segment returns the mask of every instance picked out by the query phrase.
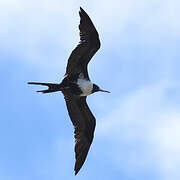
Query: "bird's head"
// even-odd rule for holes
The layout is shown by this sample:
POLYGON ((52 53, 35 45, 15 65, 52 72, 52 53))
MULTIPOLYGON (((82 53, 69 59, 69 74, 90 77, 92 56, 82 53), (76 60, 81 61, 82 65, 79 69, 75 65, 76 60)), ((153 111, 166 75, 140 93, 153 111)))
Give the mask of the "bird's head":
POLYGON ((95 84, 93 84, 93 88, 92 93, 100 91, 98 92, 105 92, 110 93, 110 91, 104 90, 100 88, 100 87, 95 84))

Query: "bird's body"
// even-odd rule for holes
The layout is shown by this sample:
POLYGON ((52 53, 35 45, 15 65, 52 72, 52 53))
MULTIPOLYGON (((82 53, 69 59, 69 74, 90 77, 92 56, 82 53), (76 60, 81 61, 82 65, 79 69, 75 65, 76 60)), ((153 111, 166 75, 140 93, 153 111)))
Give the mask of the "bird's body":
POLYGON ((44 90, 37 91, 37 92, 48 93, 59 91, 63 93, 65 99, 68 112, 75 129, 74 133, 75 141, 75 153, 76 161, 74 170, 76 175, 84 163, 93 139, 96 121, 87 104, 86 101, 87 96, 95 92, 101 91, 104 92, 110 92, 101 89, 95 84, 91 82, 89 77, 87 67, 90 60, 100 47, 100 43, 99 36, 91 20, 85 11, 80 7, 80 23, 79 27, 80 31, 80 42, 76 48, 72 52, 68 60, 68 64, 67 64, 65 76, 61 83, 53 84, 55 83, 49 83, 29 82, 28 84, 48 86, 48 89, 44 90))
POLYGON ((80 89, 82 92, 80 95, 81 96, 87 96, 93 93, 93 84, 90 80, 86 79, 80 75, 80 76, 77 80, 77 84, 80 89))

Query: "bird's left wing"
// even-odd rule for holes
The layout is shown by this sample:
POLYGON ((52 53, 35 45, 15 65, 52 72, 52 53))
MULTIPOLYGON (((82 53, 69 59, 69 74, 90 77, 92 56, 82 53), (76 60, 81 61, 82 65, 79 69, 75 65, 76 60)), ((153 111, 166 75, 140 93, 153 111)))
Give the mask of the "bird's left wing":
POLYGON ((86 97, 77 97, 70 95, 64 93, 64 95, 68 111, 70 117, 75 129, 74 131, 75 143, 75 156, 76 160, 74 169, 75 173, 76 175, 84 163, 94 136, 95 125, 96 123, 95 118, 91 112, 86 102, 86 97))

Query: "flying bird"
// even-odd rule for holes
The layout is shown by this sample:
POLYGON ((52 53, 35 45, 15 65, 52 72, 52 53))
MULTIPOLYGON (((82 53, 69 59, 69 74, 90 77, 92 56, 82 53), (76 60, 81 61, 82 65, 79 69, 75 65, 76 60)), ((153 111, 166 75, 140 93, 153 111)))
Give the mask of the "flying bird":
POLYGON ((80 6, 79 16, 80 14, 80 23, 79 27, 80 33, 80 41, 76 48, 72 52, 68 60, 66 71, 64 78, 61 83, 50 83, 32 82, 28 82, 28 84, 37 85, 47 86, 47 89, 38 91, 36 92, 49 93, 59 91, 63 93, 69 115, 73 125, 74 125, 75 149, 74 147, 75 153, 75 158, 76 160, 74 170, 76 175, 79 171, 84 163, 88 153, 91 144, 93 139, 96 122, 95 118, 88 106, 86 100, 87 96, 93 93, 98 91, 105 92, 109 93, 109 91, 103 90, 98 86, 90 81, 87 68, 88 64, 93 56, 98 50, 100 47, 100 42, 98 33, 90 18, 84 10, 80 6))

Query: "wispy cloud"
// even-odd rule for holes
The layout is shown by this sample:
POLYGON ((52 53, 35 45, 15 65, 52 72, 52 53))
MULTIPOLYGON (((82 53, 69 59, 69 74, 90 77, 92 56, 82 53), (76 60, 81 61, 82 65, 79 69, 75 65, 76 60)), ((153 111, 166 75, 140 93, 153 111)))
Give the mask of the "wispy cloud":
POLYGON ((126 1, 113 0, 110 4, 109 1, 92 1, 90 8, 87 3, 79 1, 79 3, 74 3, 74 1, 60 1, 54 0, 50 2, 47 0, 46 1, 38 0, 40 1, 4 0, 0 2, 0 7, 1 13, 0 20, 1 30, 0 28, 1 47, 5 50, 19 55, 26 61, 38 64, 49 62, 50 57, 54 60, 54 64, 59 61, 58 57, 66 57, 70 53, 72 48, 78 43, 79 39, 77 26, 79 22, 77 10, 82 3, 94 21, 99 31, 103 41, 106 44, 111 42, 115 43, 117 39, 121 38, 121 42, 126 40, 122 38, 128 33, 136 32, 141 40, 156 41, 161 41, 168 34, 172 36, 179 35, 180 24, 179 19, 180 15, 179 10, 180 5, 178 1, 163 1, 159 0, 147 1, 140 0, 134 1, 130 0, 126 1))
POLYGON ((180 104, 178 103, 172 102, 171 92, 176 89, 180 89, 177 85, 173 83, 162 82, 160 83, 145 87, 133 92, 125 97, 118 100, 116 105, 111 108, 111 113, 105 113, 98 127, 97 132, 98 137, 105 138, 112 143, 111 155, 115 163, 127 172, 134 170, 138 172, 141 172, 148 169, 150 170, 158 171, 162 178, 163 179, 171 179, 170 176, 177 180, 179 176, 180 152, 180 113, 180 104), (117 154, 119 154, 119 158, 117 158, 117 154))

